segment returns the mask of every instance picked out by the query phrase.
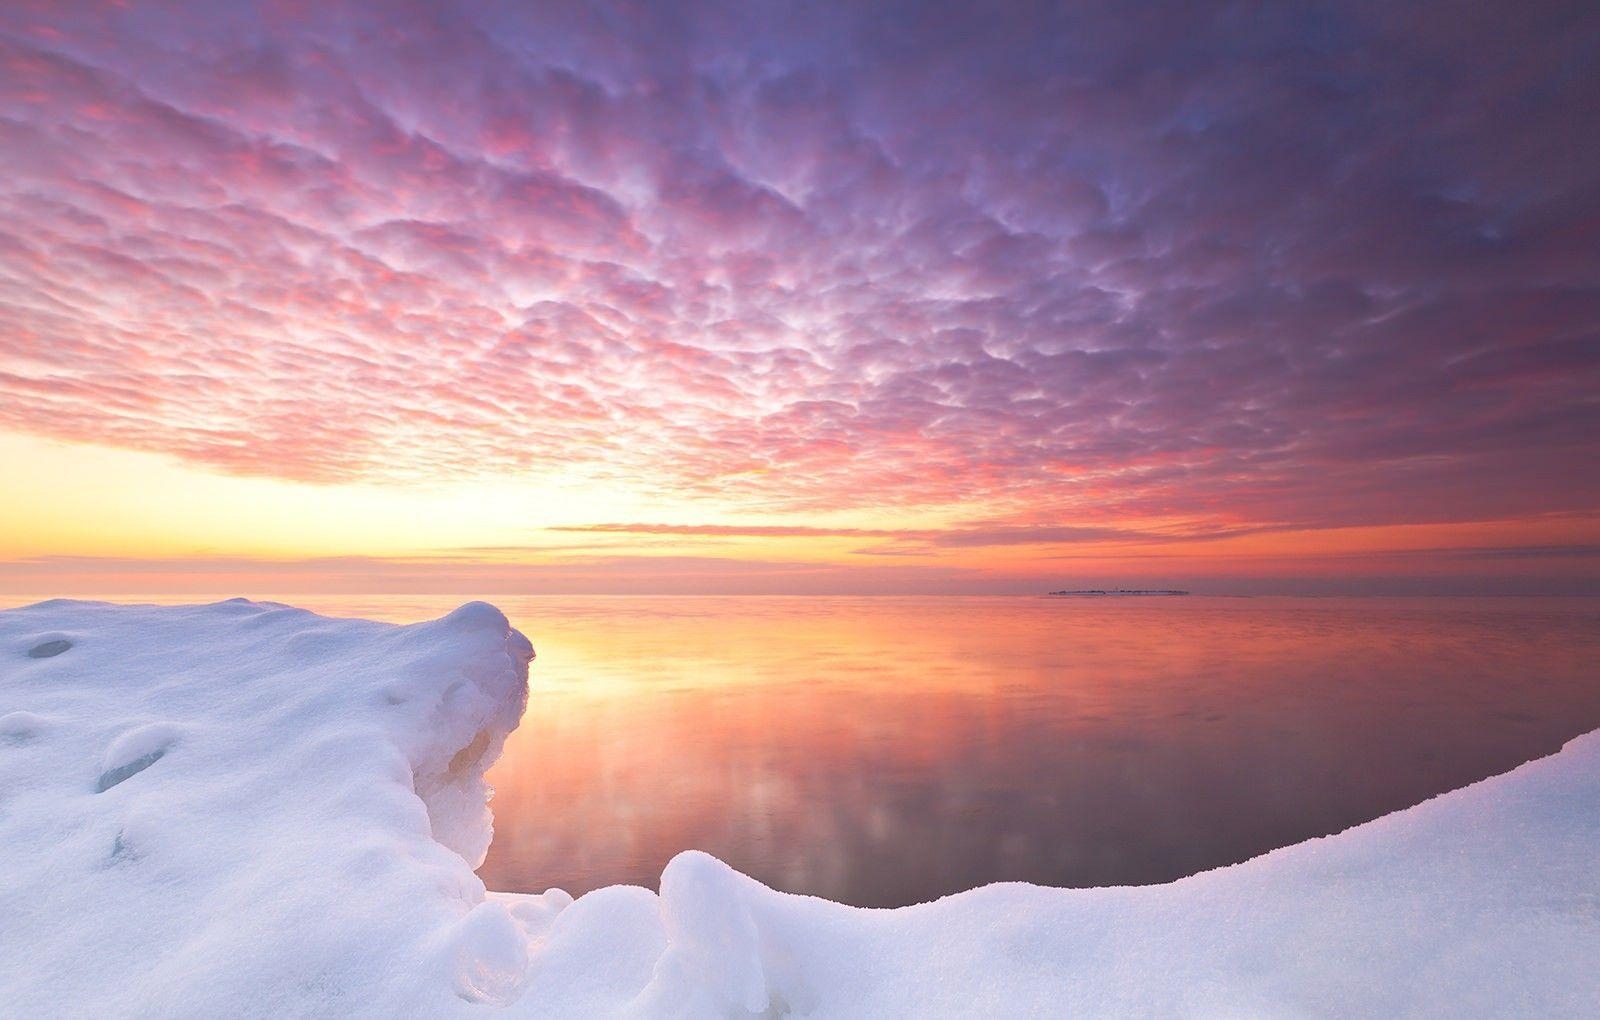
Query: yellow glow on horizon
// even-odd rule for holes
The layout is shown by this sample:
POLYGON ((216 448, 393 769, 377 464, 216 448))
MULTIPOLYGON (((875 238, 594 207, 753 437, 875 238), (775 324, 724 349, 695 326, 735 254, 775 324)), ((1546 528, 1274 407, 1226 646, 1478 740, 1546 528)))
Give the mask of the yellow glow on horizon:
MULTIPOLYGON (((141 589, 208 583, 183 579, 198 568, 220 588, 263 591, 262 583, 321 583, 322 559, 346 561, 332 570, 346 589, 370 576, 380 588, 400 569, 410 590, 422 590, 446 576, 466 590, 538 581, 532 571, 547 570, 585 585, 656 583, 668 590, 692 591, 767 572, 773 591, 831 572, 848 591, 853 578, 880 577, 893 591, 923 584, 905 571, 927 570, 928 590, 988 578, 1021 590, 1037 585, 1137 586, 1147 580, 1188 587, 1186 578, 1340 576, 1393 572, 1433 576, 1471 573, 1491 562, 1470 551, 1534 547, 1527 557, 1493 559, 1493 568, 1511 574, 1575 568, 1551 557, 1593 542, 1597 521, 1590 515, 1548 515, 1515 520, 1263 531, 1212 539, 1170 539, 1193 531, 1195 522, 1161 519, 1119 521, 1117 528, 1142 534, 1071 541, 1012 541, 1025 527, 999 525, 989 544, 970 544, 971 522, 1003 519, 994 508, 976 504, 906 509, 893 507, 778 513, 767 508, 654 496, 622 486, 537 474, 443 484, 359 482, 318 484, 224 474, 162 455, 0 432, 0 455, 13 477, 10 497, 0 501, 0 564, 74 556, 90 562, 60 582, 89 588, 91 579, 137 576, 141 589), (699 532, 581 530, 610 523, 706 527, 699 532), (801 528, 802 534, 731 534, 713 530, 730 522, 766 528, 801 528), (269 568, 296 565, 291 575, 269 568)), ((47 561, 3 581, 13 589, 40 583, 47 561)))
POLYGON ((537 545, 540 528, 646 512, 647 501, 624 492, 557 486, 548 481, 504 480, 422 487, 358 482, 328 485, 228 475, 185 464, 167 456, 0 432, 0 457, 18 480, 17 497, 0 501, 0 557, 54 554, 166 557, 217 555, 269 558, 351 555, 401 555, 480 546, 537 545))
MULTIPOLYGON (((580 531, 550 532, 547 528, 619 521, 677 524, 699 524, 714 512, 706 506, 655 498, 623 488, 529 476, 436 485, 360 482, 330 485, 222 474, 165 455, 0 432, 0 457, 16 478, 32 482, 16 486, 17 497, 0 501, 0 559, 50 555, 163 558, 218 556, 273 560, 338 556, 427 557, 458 552, 483 562, 530 562, 573 548, 682 552, 687 549, 781 560, 842 560, 880 539, 859 536, 797 537, 658 535, 580 531)), ((828 514, 809 515, 805 523, 877 529, 938 527, 945 519, 928 511, 851 513, 843 522, 828 514)))

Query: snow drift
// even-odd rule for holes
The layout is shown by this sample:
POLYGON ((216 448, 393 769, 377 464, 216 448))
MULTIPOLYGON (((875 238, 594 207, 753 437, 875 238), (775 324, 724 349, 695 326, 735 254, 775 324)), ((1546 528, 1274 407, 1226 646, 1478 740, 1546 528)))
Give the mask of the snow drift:
POLYGON ((437 621, 409 626, 324 618, 277 604, 238 601, 182 609, 58 601, 0 613, 0 1003, 14 1016, 542 1016, 1581 1015, 1600 1006, 1600 733, 1575 740, 1557 755, 1358 828, 1164 886, 1083 890, 997 884, 915 907, 878 912, 774 892, 697 851, 673 859, 657 893, 633 886, 535 896, 488 893, 474 874, 492 834, 484 775, 525 706, 531 647, 494 607, 474 602, 437 621))

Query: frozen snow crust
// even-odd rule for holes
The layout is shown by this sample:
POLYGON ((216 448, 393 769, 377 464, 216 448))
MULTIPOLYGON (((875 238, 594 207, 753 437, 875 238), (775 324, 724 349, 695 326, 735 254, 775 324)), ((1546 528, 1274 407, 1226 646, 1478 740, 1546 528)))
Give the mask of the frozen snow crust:
POLYGON ((616 886, 577 898, 487 893, 473 872, 492 835, 483 776, 525 708, 530 645, 492 606, 474 602, 437 621, 409 626, 324 618, 281 605, 240 601, 179 609, 57 601, 0 613, 0 1008, 12 1016, 571 1016, 1594 1015, 1600 995, 1600 732, 1507 774, 1357 828, 1160 887, 1077 890, 998 884, 915 907, 878 912, 774 892, 698 851, 678 855, 663 873, 660 892, 616 886))

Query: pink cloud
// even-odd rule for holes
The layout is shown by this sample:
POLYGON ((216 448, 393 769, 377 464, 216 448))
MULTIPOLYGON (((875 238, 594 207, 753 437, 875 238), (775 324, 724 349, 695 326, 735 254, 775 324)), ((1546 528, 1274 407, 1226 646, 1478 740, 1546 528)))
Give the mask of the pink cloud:
POLYGON ((1600 477, 1577 469, 1596 456, 1600 281, 1593 272, 1600 128, 1580 83, 1596 59, 1577 39, 1504 13, 1439 36, 1440 17, 1353 8, 1237 26, 1217 12, 1180 4, 1132 28, 1114 4, 1041 11, 879 19, 824 5, 804 27, 699 4, 678 11, 364 6, 99 10, 91 5, 21 5, 0 43, 0 427, 168 453, 224 471, 309 480, 461 478, 570 465, 672 494, 791 509, 977 503, 1046 526, 1100 526, 1127 516, 1190 520, 1209 528, 1457 519, 1595 508, 1600 477), (1478 51, 1524 54, 1483 76, 1437 72, 1478 51))

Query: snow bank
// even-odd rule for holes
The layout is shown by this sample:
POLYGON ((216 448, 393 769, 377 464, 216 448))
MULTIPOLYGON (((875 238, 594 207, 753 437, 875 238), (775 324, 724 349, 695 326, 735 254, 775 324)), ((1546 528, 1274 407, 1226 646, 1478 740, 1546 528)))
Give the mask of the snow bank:
POLYGON ((998 884, 912 908, 873 912, 772 891, 695 851, 672 860, 656 892, 613 886, 578 898, 487 893, 473 873, 492 835, 483 775, 524 708, 530 646, 493 607, 474 602, 437 621, 410 626, 327 619, 280 605, 239 602, 169 609, 58 601, 0 613, 0 1002, 8 1016, 649 1016, 1472 1015, 1583 1015, 1600 1003, 1600 733, 1573 742, 1557 755, 1356 829, 1161 887, 1079 890, 998 884))

